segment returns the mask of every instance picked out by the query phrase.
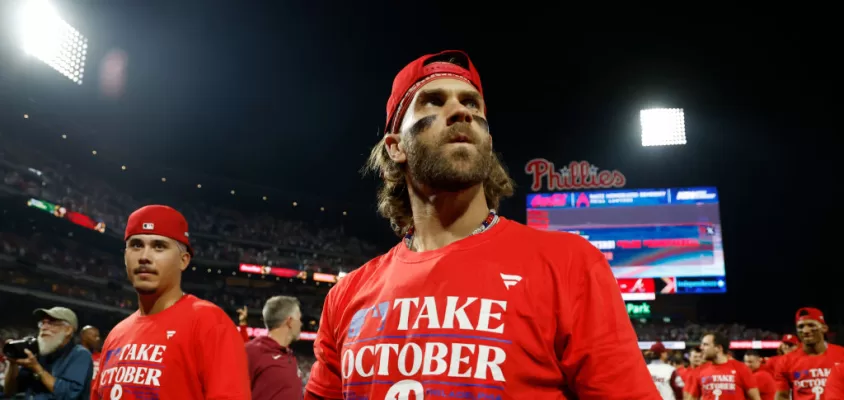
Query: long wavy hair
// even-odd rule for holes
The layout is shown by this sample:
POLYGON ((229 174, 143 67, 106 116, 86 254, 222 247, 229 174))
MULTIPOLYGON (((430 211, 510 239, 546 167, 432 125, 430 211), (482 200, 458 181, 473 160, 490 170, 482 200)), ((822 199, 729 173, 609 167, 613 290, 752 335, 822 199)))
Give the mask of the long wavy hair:
MULTIPOLYGON (((382 181, 377 193, 378 209, 379 214, 390 221, 391 227, 395 234, 400 237, 404 236, 412 225, 412 212, 406 178, 407 163, 399 164, 390 158, 385 145, 386 134, 372 149, 366 164, 362 169, 362 174, 371 173, 379 175, 382 181)), ((498 209, 501 199, 514 195, 515 184, 509 175, 498 154, 493 152, 491 168, 487 177, 483 182, 484 192, 488 208, 498 209)))

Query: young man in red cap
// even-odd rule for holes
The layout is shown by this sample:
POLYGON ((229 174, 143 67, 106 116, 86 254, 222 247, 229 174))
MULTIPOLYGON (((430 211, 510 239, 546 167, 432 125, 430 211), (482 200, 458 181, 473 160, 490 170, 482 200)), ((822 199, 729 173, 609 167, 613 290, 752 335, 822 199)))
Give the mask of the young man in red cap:
POLYGON ((184 293, 181 288, 181 274, 189 264, 193 253, 188 236, 188 225, 182 214, 168 206, 150 205, 135 211, 129 218, 125 234, 126 247, 124 255, 127 275, 138 296, 139 310, 115 326, 108 335, 102 348, 99 374, 93 381, 91 399, 117 399, 246 400, 251 398, 246 355, 242 341, 232 320, 216 305, 184 293))
POLYGON ((396 234, 403 238, 397 246, 343 278, 328 294, 315 344, 316 361, 306 388, 307 399, 369 398, 374 399, 469 398, 506 399, 660 399, 643 359, 616 282, 603 254, 583 238, 572 234, 534 230, 496 215, 499 200, 513 194, 513 183, 492 148, 481 81, 467 54, 457 50, 421 57, 404 68, 396 77, 388 103, 385 133, 370 155, 369 168, 384 180, 378 196, 380 214, 389 219, 396 234))
POLYGON ((692 376, 685 388, 686 400, 742 400, 746 399, 755 400, 761 400, 756 379, 750 369, 745 364, 727 356, 730 342, 728 338, 720 333, 715 332, 704 335, 700 345, 704 358, 707 362, 701 366, 696 374, 692 376))
POLYGON ((825 395, 827 379, 835 365, 844 361, 844 347, 825 343, 825 335, 828 329, 822 312, 816 308, 806 307, 798 310, 795 319, 797 330, 802 346, 786 355, 778 362, 775 377, 777 385, 777 400, 789 400, 789 393, 792 400, 831 400, 835 398, 825 395))

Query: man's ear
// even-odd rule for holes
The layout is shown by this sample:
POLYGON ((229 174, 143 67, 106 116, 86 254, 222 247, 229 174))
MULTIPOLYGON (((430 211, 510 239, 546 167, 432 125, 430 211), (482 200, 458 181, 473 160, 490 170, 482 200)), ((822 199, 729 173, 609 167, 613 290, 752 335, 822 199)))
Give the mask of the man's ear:
POLYGON ((390 133, 385 136, 384 141, 384 145, 391 160, 397 163, 405 163, 407 160, 407 156, 404 147, 404 145, 401 141, 401 135, 397 133, 390 133))

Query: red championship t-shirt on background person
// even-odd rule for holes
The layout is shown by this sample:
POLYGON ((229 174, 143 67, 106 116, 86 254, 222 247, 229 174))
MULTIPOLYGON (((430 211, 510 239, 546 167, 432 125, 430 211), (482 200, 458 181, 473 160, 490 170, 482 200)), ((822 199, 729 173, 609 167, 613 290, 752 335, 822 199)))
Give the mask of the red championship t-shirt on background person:
POLYGON ((779 361, 777 373, 775 377, 778 391, 791 391, 793 400, 838 400, 825 395, 825 387, 827 383, 827 378, 836 365, 844 362, 844 348, 836 345, 827 344, 827 350, 822 354, 809 355, 801 347, 786 355, 779 361))
POLYGON ((751 389, 758 388, 757 381, 750 369, 743 363, 733 359, 728 359, 724 364, 716 364, 709 362, 699 367, 696 374, 690 380, 691 384, 686 386, 685 391, 695 398, 703 400, 741 400, 746 399, 746 392, 751 389))
POLYGON ((221 399, 246 400, 251 399, 246 356, 241 337, 231 319, 218 306, 190 295, 185 295, 174 304, 159 313, 148 316, 142 316, 136 312, 113 328, 103 346, 99 373, 92 385, 92 399, 113 400, 121 399, 130 400, 202 400, 221 399))
POLYGON ((328 294, 314 347, 316 358, 306 389, 306 398, 347 399, 351 398, 386 399, 465 398, 552 400, 563 399, 660 399, 637 345, 637 339, 615 280, 604 255, 582 237, 566 233, 542 232, 502 218, 488 230, 433 251, 413 252, 403 243, 343 278, 328 294))
POLYGON ((753 375, 756 379, 760 395, 761 400, 775 400, 776 394, 776 386, 775 381, 772 374, 766 369, 761 368, 753 372, 753 375))

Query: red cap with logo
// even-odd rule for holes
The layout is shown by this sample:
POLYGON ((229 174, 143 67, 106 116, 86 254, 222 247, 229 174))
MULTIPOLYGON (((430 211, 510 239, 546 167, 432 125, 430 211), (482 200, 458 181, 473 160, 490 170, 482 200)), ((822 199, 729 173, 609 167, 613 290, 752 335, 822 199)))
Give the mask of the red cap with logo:
POLYGON ((799 345, 800 343, 799 339, 794 335, 792 334, 786 334, 782 336, 781 342, 784 343, 792 345, 799 345))
POLYGON ((124 240, 128 240, 131 236, 145 234, 158 235, 173 239, 185 245, 192 257, 194 253, 189 240, 189 235, 188 224, 184 216, 176 210, 168 206, 160 205, 148 205, 137 210, 130 215, 127 223, 124 240))
POLYGON ((796 314, 795 319, 795 323, 799 323, 806 320, 812 320, 817 321, 824 325, 826 324, 823 313, 819 309, 811 307, 805 307, 799 309, 796 314))
POLYGON ((650 348, 650 351, 656 354, 660 354, 666 352, 666 349, 663 343, 659 342, 655 342, 650 348))
POLYGON ((420 57, 403 68, 394 79, 391 94, 387 102, 386 113, 385 133, 392 133, 397 131, 410 103, 419 88, 436 79, 450 78, 463 80, 473 85, 483 98, 483 92, 479 74, 466 53, 458 50, 449 50, 434 54, 430 54, 420 57), (452 57, 466 66, 466 68, 447 61, 452 57))

